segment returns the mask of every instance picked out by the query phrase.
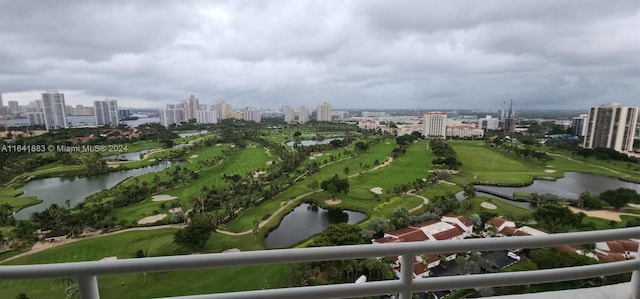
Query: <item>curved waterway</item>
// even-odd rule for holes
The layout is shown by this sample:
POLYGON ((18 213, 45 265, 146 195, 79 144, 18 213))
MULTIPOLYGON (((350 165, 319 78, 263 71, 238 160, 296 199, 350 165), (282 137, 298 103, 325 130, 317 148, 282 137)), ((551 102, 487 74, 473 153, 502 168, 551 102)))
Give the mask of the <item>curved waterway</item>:
POLYGON ((322 232, 328 226, 332 224, 345 223, 354 224, 366 218, 366 214, 353 211, 338 209, 324 209, 314 204, 304 203, 295 208, 288 214, 284 217, 278 227, 269 233, 265 239, 265 246, 268 248, 283 248, 291 246, 313 235, 322 232))
POLYGON ((59 177, 36 179, 30 181, 21 188, 24 192, 23 196, 36 196, 44 201, 39 204, 27 207, 17 212, 14 216, 15 219, 26 219, 30 217, 33 212, 39 212, 44 210, 52 204, 56 204, 62 207, 66 206, 65 200, 69 200, 72 207, 86 199, 90 195, 105 189, 109 189, 125 179, 136 176, 165 169, 173 165, 171 162, 164 162, 150 166, 135 169, 119 171, 86 177, 59 177))
POLYGON ((492 191, 511 196, 515 192, 523 192, 543 194, 553 194, 563 198, 572 199, 578 199, 581 192, 587 191, 592 195, 597 195, 607 190, 622 188, 628 188, 640 192, 640 184, 623 181, 615 178, 598 175, 571 172, 567 172, 564 177, 555 181, 541 180, 535 180, 532 185, 521 187, 513 187, 481 186, 483 189, 487 189, 492 191))

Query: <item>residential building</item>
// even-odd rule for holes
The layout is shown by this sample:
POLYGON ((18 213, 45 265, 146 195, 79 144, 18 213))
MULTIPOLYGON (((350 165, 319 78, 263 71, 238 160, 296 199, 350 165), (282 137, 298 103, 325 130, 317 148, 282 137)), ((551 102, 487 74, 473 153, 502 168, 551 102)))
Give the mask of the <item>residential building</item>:
POLYGON ((189 100, 188 98, 187 106, 185 110, 186 114, 186 120, 195 119, 196 117, 196 111, 200 110, 199 108, 200 104, 199 103, 199 99, 194 96, 195 95, 190 95, 189 100))
POLYGON ((29 123, 30 126, 39 125, 43 125, 45 124, 45 120, 44 113, 42 112, 29 112, 24 114, 24 116, 28 119, 29 123))
POLYGON ((387 114, 383 111, 379 112, 363 111, 361 114, 363 118, 370 118, 385 117, 386 115, 387 114))
POLYGON ((288 105, 286 105, 283 109, 284 118, 284 122, 287 123, 291 123, 295 122, 295 113, 294 108, 288 105))
POLYGON ((446 136, 447 114, 443 112, 428 112, 424 114, 424 127, 423 134, 426 138, 437 139, 444 139, 446 136))
POLYGON ((488 115, 484 118, 479 119, 479 124, 481 129, 486 130, 498 130, 500 126, 500 121, 498 118, 494 118, 490 115, 488 115))
POLYGON ((76 105, 76 107, 67 106, 67 112, 68 112, 70 116, 94 116, 95 114, 95 108, 93 107, 86 107, 82 105, 76 105))
POLYGON ((596 107, 591 107, 588 116, 587 129, 583 145, 586 148, 608 148, 613 149, 619 152, 628 152, 633 150, 633 146, 638 114, 638 107, 623 107, 616 103, 609 103, 596 107))
POLYGON ((461 125, 457 126, 446 126, 446 137, 469 138, 482 138, 484 135, 484 131, 476 126, 466 125, 461 125))
POLYGON ((28 112, 43 112, 43 101, 39 99, 35 99, 37 100, 30 101, 28 105, 28 112))
POLYGON ((17 101, 8 101, 7 104, 8 104, 9 114, 17 114, 20 112, 19 109, 19 105, 17 101))
POLYGON ((159 111, 159 116, 161 125, 168 127, 174 124, 178 124, 184 121, 184 117, 183 110, 181 109, 174 109, 166 108, 168 109, 163 109, 159 111))
POLYGON ((245 107, 243 111, 243 119, 246 121, 254 121, 258 123, 261 122, 261 111, 256 109, 255 107, 245 107))
POLYGON ((105 125, 109 125, 114 127, 119 124, 119 116, 117 104, 117 101, 112 99, 107 99, 103 101, 94 101, 94 106, 96 121, 97 126, 105 125))
POLYGON ((333 113, 331 104, 327 102, 323 102, 323 103, 317 105, 317 121, 332 121, 332 117, 333 113))
POLYGON ((66 117, 67 114, 65 104, 64 94, 57 91, 49 91, 42 94, 43 109, 45 120, 45 126, 47 131, 59 129, 64 129, 68 128, 68 125, 66 117))
POLYGON ((577 117, 573 117, 571 124, 571 131, 572 135, 578 136, 581 137, 586 135, 587 125, 586 125, 588 118, 588 114, 579 114, 581 115, 577 117))
POLYGON ((305 106, 300 106, 298 109, 298 123, 303 124, 309 121, 309 111, 307 107, 305 106))
POLYGON ((128 117, 131 116, 132 113, 130 109, 124 108, 118 108, 118 117, 119 119, 123 119, 128 117))
POLYGON ((2 93, 0 93, 0 107, 3 107, 4 105, 2 95, 2 93))
POLYGON ((217 113, 216 111, 206 110, 197 110, 195 113, 195 118, 197 123, 204 124, 213 124, 217 123, 217 113))
POLYGON ((231 105, 227 103, 223 100, 219 100, 218 102, 217 100, 217 119, 220 120, 234 118, 238 118, 235 112, 233 109, 232 105, 231 105))

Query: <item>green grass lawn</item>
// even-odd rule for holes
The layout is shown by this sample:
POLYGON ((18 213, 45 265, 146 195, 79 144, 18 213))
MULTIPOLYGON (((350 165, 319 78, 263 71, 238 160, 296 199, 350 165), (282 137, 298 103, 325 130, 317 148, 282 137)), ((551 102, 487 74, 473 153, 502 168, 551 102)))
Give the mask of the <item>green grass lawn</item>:
MULTIPOLYGON (((451 141, 446 142, 452 146, 458 157, 463 164, 460 170, 461 176, 457 176, 453 179, 456 183, 467 184, 473 182, 515 183, 522 183, 530 181, 537 176, 551 176, 551 174, 544 172, 545 165, 532 161, 526 161, 512 157, 498 149, 494 148, 487 144, 481 141, 451 141)), ((558 177, 562 174, 556 174, 558 177)))
MULTIPOLYGON (((236 291, 269 288, 288 287, 291 276, 290 265, 266 265, 268 266, 241 267, 158 273, 143 273, 102 276, 98 278, 102 298, 143 298, 236 291)), ((138 250, 143 250, 151 256, 177 255, 187 253, 172 243, 175 229, 159 229, 146 231, 128 232, 83 240, 64 245, 4 263, 8 265, 54 263, 99 260, 106 257, 116 256, 120 259, 133 258, 138 250)), ((64 287, 58 285, 52 280, 5 280, 0 282, 3 294, 11 298, 20 293, 25 293, 30 298, 64 298, 64 287)), ((214 233, 206 246, 205 252, 219 252, 231 248, 239 248, 243 250, 253 250, 263 248, 251 236, 233 237, 214 233)))
POLYGON ((471 198, 471 206, 469 206, 469 199, 461 201, 459 207, 455 213, 469 217, 472 214, 478 214, 486 209, 479 205, 483 202, 488 202, 495 205, 497 208, 493 210, 488 210, 494 212, 508 219, 518 220, 519 219, 524 219, 530 216, 532 210, 530 210, 496 199, 481 197, 471 198))

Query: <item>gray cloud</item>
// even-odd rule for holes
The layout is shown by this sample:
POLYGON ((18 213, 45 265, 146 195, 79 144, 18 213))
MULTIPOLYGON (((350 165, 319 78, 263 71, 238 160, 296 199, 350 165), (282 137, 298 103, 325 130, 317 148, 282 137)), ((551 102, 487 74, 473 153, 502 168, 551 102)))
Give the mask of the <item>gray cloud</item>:
POLYGON ((572 108, 579 109, 609 101, 638 106, 636 98, 640 90, 640 36, 636 33, 640 19, 640 4, 636 1, 441 1, 240 1, 217 2, 189 1, 0 1, 0 89, 7 99, 31 100, 25 92, 56 89, 73 91, 71 102, 82 103, 94 98, 112 97, 126 100, 125 106, 157 106, 186 99, 192 93, 205 102, 225 99, 237 106, 277 107, 284 104, 315 106, 317 102, 328 101, 339 107, 406 108, 499 108, 506 99, 514 98, 521 108, 572 108))

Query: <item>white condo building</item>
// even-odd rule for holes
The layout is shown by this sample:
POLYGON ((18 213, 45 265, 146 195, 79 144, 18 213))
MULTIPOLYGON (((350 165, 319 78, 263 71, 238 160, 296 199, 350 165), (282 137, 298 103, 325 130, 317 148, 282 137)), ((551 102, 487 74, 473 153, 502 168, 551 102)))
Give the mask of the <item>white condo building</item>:
POLYGON ((206 110, 197 110, 195 116, 196 122, 200 124, 213 124, 217 123, 217 113, 216 111, 206 110))
POLYGON ((298 110, 298 123, 303 124, 308 122, 309 120, 309 111, 307 107, 305 106, 300 106, 298 110))
POLYGON ((245 107, 243 111, 243 119, 246 121, 254 121, 258 123, 261 122, 261 111, 256 109, 255 107, 245 107))
POLYGON ((46 131, 60 129, 64 129, 68 128, 68 123, 67 123, 65 106, 64 94, 57 91, 49 91, 42 94, 43 109, 44 115, 46 131))
POLYGON ((115 127, 119 124, 119 115, 118 111, 117 100, 111 99, 107 99, 103 101, 94 101, 94 109, 97 126, 108 125, 115 127))
POLYGON ((588 116, 587 129, 584 144, 584 148, 608 148, 613 149, 619 152, 628 152, 633 150, 633 144, 638 114, 638 107, 623 107, 616 103, 610 103, 595 107, 591 107, 588 116))
POLYGON ((435 139, 444 139, 446 136, 447 114, 443 112, 428 112, 424 114, 424 127, 423 134, 426 138, 435 139))
POLYGON ((168 127, 174 124, 179 124, 179 123, 184 121, 184 117, 183 110, 181 109, 173 109, 167 108, 169 109, 163 109, 159 111, 159 116, 161 125, 168 127))
POLYGON ((332 121, 332 115, 333 113, 331 104, 327 102, 323 102, 323 103, 317 105, 317 121, 332 121))
POLYGON ((287 123, 291 123, 295 122, 295 113, 294 108, 288 105, 286 105, 283 109, 284 118, 284 122, 287 123))

